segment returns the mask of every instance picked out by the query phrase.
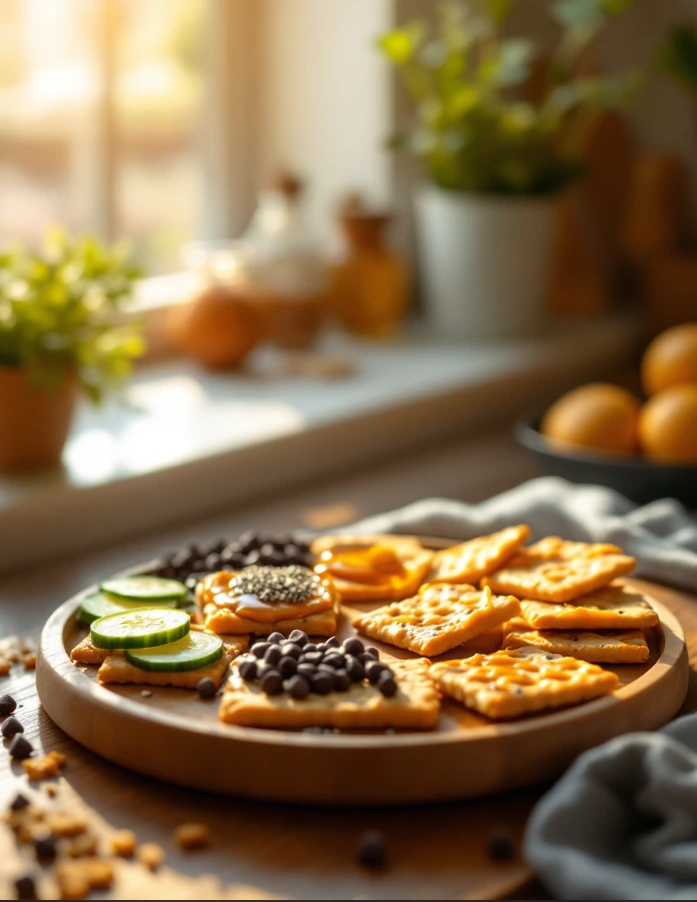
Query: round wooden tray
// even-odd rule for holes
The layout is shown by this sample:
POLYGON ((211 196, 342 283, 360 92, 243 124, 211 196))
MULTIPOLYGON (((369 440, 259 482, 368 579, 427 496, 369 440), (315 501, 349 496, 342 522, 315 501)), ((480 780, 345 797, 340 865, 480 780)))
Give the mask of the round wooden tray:
MULTIPOLYGON (((146 775, 185 786, 232 795, 288 802, 357 805, 420 803, 480 796, 557 778, 578 754, 624 732, 657 729, 677 713, 687 693, 688 661, 682 629, 672 613, 652 598, 661 623, 646 634, 652 654, 646 665, 623 665, 612 668, 621 678, 621 687, 612 695, 559 711, 496 724, 445 698, 437 731, 421 733, 320 733, 280 731, 231 726, 217 721, 218 698, 205 702, 190 690, 150 687, 153 695, 143 698, 140 686, 100 686, 95 668, 77 667, 70 661, 69 652, 86 633, 75 619, 81 596, 95 590, 93 586, 57 609, 43 628, 37 664, 37 687, 40 700, 52 720, 74 739, 105 758, 146 775)), ((337 633, 341 638, 350 635, 352 609, 345 607, 337 633)), ((376 643, 385 658, 413 656, 376 643)), ((462 655, 457 649, 443 658, 462 655)), ((493 651, 484 644, 475 650, 493 651)), ((443 547, 451 542, 428 542, 443 547)))

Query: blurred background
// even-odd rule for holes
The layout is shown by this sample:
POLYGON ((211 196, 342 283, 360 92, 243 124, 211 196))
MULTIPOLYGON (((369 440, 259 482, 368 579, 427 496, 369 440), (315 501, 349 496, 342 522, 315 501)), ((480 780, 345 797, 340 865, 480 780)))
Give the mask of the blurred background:
MULTIPOLYGON (((42 499, 51 496, 54 512, 139 493, 140 502, 94 530, 95 541, 329 475, 498 428, 530 448, 540 470, 614 485, 643 501, 692 479, 697 461, 697 177, 697 3, 693 0, 331 0, 3 0, 0 9, 0 524, 15 536, 3 566, 33 557, 26 539, 42 499), (588 382, 606 385, 570 402, 567 420, 539 417, 562 393, 588 382), (640 356, 649 341, 672 328, 669 336, 640 371, 640 356), (695 391, 667 401, 657 395, 685 383, 695 391)), ((55 554, 70 542, 53 536, 55 554)))

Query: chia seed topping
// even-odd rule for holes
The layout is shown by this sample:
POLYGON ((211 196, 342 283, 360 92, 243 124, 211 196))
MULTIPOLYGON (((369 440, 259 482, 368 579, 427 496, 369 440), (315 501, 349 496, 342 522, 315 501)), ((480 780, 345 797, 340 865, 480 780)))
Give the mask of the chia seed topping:
POLYGON ((307 568, 299 565, 293 565, 284 567, 264 566, 249 566, 236 576, 234 582, 234 593, 253 595, 263 602, 278 602, 301 603, 312 597, 317 592, 317 582, 315 574, 307 568))

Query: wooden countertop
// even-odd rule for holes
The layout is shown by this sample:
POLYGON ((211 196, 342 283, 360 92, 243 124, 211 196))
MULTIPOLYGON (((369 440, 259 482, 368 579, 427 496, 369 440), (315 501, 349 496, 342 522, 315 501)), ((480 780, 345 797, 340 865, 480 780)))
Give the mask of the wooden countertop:
MULTIPOLYGON (((168 853, 161 873, 149 875, 138 864, 120 863, 113 898, 321 898, 428 899, 547 898, 517 853, 510 861, 491 863, 486 854, 487 839, 500 826, 512 832, 517 849, 528 814, 541 792, 540 788, 482 800, 398 809, 318 809, 255 803, 208 796, 151 781, 112 765, 78 746, 52 724, 37 702, 33 676, 18 668, 0 686, 0 691, 14 694, 21 706, 16 713, 37 749, 64 751, 68 760, 54 803, 81 810, 87 805, 89 819, 105 836, 112 828, 134 828, 141 842, 158 841, 168 853), (381 830, 389 851, 389 866, 377 873, 363 870, 355 861, 355 845, 365 830, 381 830), (172 836, 173 828, 184 821, 203 821, 213 829, 214 842, 206 851, 185 854, 176 850, 172 836)), ((446 495, 476 502, 536 474, 506 431, 463 442, 288 494, 257 508, 223 512, 204 521, 187 524, 0 580, 0 634, 37 635, 46 617, 61 601, 98 577, 189 542, 236 534, 248 527, 280 529, 311 525, 329 526, 430 495, 446 495)), ((4 898, 13 898, 10 881, 28 869, 31 857, 21 860, 9 829, 0 827, 0 890, 4 898)), ((677 614, 688 636, 692 662, 697 655, 697 604, 666 589, 658 598, 677 614)), ((0 805, 11 799, 24 779, 21 768, 0 754, 0 805)), ((697 710, 697 678, 693 672, 686 710, 697 710)))

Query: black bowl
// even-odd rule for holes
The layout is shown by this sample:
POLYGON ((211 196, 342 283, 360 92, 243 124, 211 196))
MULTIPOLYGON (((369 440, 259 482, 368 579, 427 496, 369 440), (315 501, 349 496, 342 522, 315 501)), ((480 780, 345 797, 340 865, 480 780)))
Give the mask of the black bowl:
POLYGON ((664 465, 639 458, 605 455, 582 449, 563 451, 556 447, 538 431, 539 417, 517 422, 515 432, 517 441, 530 452, 542 469, 549 474, 560 476, 574 483, 602 485, 611 488, 639 504, 645 504, 660 498, 669 497, 676 499, 689 508, 697 508, 697 465, 664 465))

